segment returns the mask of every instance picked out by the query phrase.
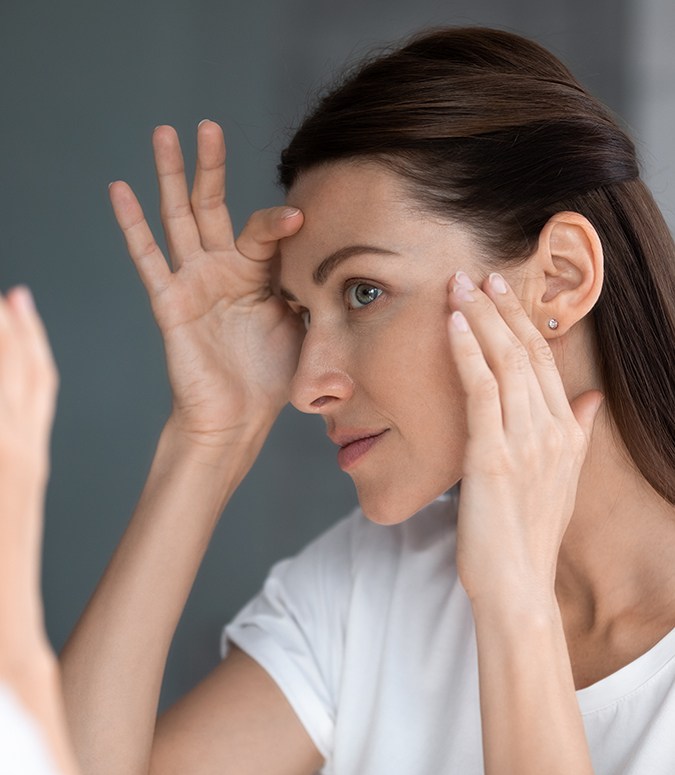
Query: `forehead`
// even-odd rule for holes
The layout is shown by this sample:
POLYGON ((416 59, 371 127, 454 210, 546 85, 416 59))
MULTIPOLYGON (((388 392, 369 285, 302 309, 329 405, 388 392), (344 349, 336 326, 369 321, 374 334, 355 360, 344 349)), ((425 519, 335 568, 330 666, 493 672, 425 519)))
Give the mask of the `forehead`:
POLYGON ((289 192, 287 199, 289 205, 302 207, 329 208, 336 206, 350 208, 361 208, 368 203, 375 210, 380 203, 386 208, 395 205, 411 210, 415 207, 413 201, 405 192, 403 179, 376 162, 365 160, 349 160, 327 163, 313 168, 301 174, 289 192))
POLYGON ((364 161, 341 161, 314 168, 300 176, 287 196, 287 204, 300 208, 304 215, 303 225, 298 233, 280 242, 280 285, 291 292, 303 284, 325 257, 350 246, 373 246, 399 255, 413 262, 415 271, 430 274, 445 274, 448 268, 460 262, 468 268, 468 261, 478 259, 481 251, 471 231, 460 224, 426 213, 406 189, 406 184, 400 176, 376 163, 364 161))
POLYGON ((295 263, 295 259, 308 251, 319 261, 321 257, 349 244, 379 244, 396 250, 395 243, 403 238, 411 220, 420 219, 415 203, 406 192, 400 178, 376 164, 365 162, 337 162, 314 168, 301 175, 288 194, 287 204, 302 209, 304 216, 303 226, 297 234, 282 241, 280 249, 283 268, 295 263))

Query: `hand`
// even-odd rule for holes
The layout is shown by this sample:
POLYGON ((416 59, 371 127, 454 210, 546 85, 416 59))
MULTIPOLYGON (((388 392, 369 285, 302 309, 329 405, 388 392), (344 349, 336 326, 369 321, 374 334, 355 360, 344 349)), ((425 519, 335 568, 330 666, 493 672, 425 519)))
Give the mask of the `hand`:
POLYGON ((192 193, 188 195, 182 154, 176 133, 170 126, 157 127, 152 138, 159 182, 162 219, 171 261, 170 268, 156 243, 137 200, 127 183, 117 182, 110 186, 112 204, 131 256, 148 293, 155 319, 163 336, 173 400, 172 417, 177 427, 193 440, 210 445, 224 444, 249 423, 272 420, 288 399, 289 384, 296 368, 303 327, 272 289, 274 265, 279 240, 297 232, 302 223, 302 213, 281 207, 255 212, 235 242, 225 199, 225 149, 222 132, 216 123, 207 120, 198 127, 197 167, 192 193))
POLYGON ((459 504, 457 558, 459 576, 472 603, 487 596, 524 591, 552 599, 558 555, 562 538, 573 513, 579 476, 589 443, 594 420, 603 398, 599 391, 584 392, 570 404, 548 343, 533 325, 511 288, 500 294, 487 278, 480 289, 461 291, 456 277, 449 297, 454 310, 449 325, 450 343, 465 393, 468 431, 459 504))
MULTIPOLYGON (((78 770, 70 745, 63 714, 58 664, 45 630, 40 591, 40 561, 44 500, 49 468, 49 441, 54 415, 58 385, 58 375, 44 327, 27 288, 16 287, 0 300, 0 683, 5 691, 10 690, 29 714, 31 723, 37 723, 60 772, 74 775, 78 770)), ((12 751, 27 755, 27 761, 34 761, 29 748, 33 735, 26 735, 23 720, 13 718, 12 712, 3 719, 4 744, 9 743, 9 765, 12 770, 12 751)), ((7 754, 5 744, 2 756, 5 763, 7 754)), ((16 768, 24 771, 17 759, 16 768)))
POLYGON ((58 380, 56 369, 43 325, 35 309, 29 289, 18 287, 9 292, 4 300, 0 296, 0 621, 0 658, 8 653, 25 653, 37 637, 43 643, 39 595, 39 577, 43 506, 49 468, 49 440, 54 414, 58 380))
MULTIPOLYGON (((0 472, 6 480, 12 481, 19 486, 37 485, 43 487, 46 483, 49 465, 49 438, 54 416, 58 377, 44 327, 27 288, 19 287, 9 292, 4 300, 0 296, 0 472)), ((3 490, 8 486, 3 479, 3 490)))

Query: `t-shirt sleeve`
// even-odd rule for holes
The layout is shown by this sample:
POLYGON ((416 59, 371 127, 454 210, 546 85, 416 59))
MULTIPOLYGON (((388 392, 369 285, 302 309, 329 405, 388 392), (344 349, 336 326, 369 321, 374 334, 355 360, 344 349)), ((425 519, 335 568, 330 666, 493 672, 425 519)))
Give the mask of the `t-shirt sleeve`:
POLYGON ((233 643, 259 663, 275 681, 285 695, 303 725, 324 758, 329 759, 332 753, 337 695, 343 656, 344 635, 352 583, 352 546, 354 529, 363 518, 358 510, 324 533, 293 558, 281 561, 272 568, 260 593, 241 610, 223 632, 221 651, 223 658, 227 654, 229 643, 233 643))

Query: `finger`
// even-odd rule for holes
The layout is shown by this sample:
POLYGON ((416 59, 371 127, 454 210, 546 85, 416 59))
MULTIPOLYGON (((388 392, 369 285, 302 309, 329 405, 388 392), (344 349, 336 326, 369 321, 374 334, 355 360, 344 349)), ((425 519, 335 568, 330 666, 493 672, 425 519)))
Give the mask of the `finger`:
POLYGON ((272 259, 276 252, 279 240, 290 236, 296 233, 302 225, 304 216, 298 208, 282 207, 276 207, 258 211, 252 214, 236 241, 236 248, 242 255, 254 261, 266 261, 272 259))
POLYGON ((112 205, 118 223, 124 235, 130 256, 149 295, 152 299, 164 290, 171 281, 172 273, 144 217, 142 209, 131 188, 123 180, 111 184, 109 191, 112 205))
POLYGON ((202 247, 198 228, 190 203, 182 153, 176 131, 171 126, 160 126, 155 129, 152 139, 160 194, 160 212, 172 266, 177 270, 186 259, 201 251, 202 247))
POLYGON ((29 288, 25 286, 17 286, 7 293, 7 305, 14 313, 17 326, 28 341, 28 345, 37 356, 42 364, 48 366, 53 365, 53 358, 46 329, 42 319, 36 308, 33 296, 29 288))
POLYGON ((480 347, 484 358, 495 379, 499 392, 503 425, 508 432, 519 436, 531 433, 533 422, 537 412, 546 408, 536 383, 536 376, 530 365, 527 351, 508 326, 489 298, 476 287, 465 273, 458 272, 451 283, 450 306, 463 312, 480 347))
POLYGON ((5 331, 9 328, 10 322, 6 301, 0 293, 0 332, 5 331))
POLYGON ((16 286, 7 295, 7 305, 13 314, 16 325, 16 332, 20 340, 21 352, 29 358, 33 368, 38 371, 34 374, 37 384, 33 385, 50 397, 55 392, 58 381, 58 374, 45 327, 41 317, 37 311, 31 291, 26 286, 16 286))
POLYGON ((481 438, 489 445, 491 439, 502 439, 502 416, 499 387, 495 378, 486 361, 479 343, 471 329, 466 317, 458 309, 451 314, 448 326, 450 346, 466 399, 467 426, 469 437, 474 439, 481 438))
POLYGON ((234 238, 230 217, 225 202, 225 168, 226 152, 222 129, 214 122, 205 119, 199 124, 197 132, 197 160, 194 183, 190 200, 200 234, 201 246, 208 251, 228 250, 233 248, 234 238))
POLYGON ((3 400, 9 399, 14 405, 25 397, 25 382, 26 364, 32 359, 23 341, 23 334, 20 323, 17 319, 17 313, 13 310, 12 301, 12 290, 4 298, 0 297, 0 390, 3 400))
POLYGON ((13 353, 15 343, 12 317, 11 310, 8 305, 6 299, 0 295, 0 379, 2 383, 0 387, 4 390, 7 384, 13 379, 16 363, 16 359, 13 353))
POLYGON ((496 273, 492 273, 484 284, 484 290, 494 304, 500 315, 506 322, 513 333, 526 349, 531 367, 536 376, 539 389, 543 398, 551 413, 560 419, 568 419, 572 416, 570 405, 554 356, 546 339, 539 331, 525 311, 520 301, 503 277, 496 273))

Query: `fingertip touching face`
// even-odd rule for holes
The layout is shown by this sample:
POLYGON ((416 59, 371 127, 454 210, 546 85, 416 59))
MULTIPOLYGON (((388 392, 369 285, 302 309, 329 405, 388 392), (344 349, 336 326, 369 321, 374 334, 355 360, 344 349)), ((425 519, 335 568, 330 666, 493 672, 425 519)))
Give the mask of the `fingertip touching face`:
POLYGON ((421 213, 398 176, 373 163, 337 162, 304 172, 289 193, 288 204, 302 209, 305 223, 297 234, 281 242, 281 288, 292 310, 302 316, 307 329, 291 391, 291 402, 301 411, 323 415, 329 436, 339 445, 338 463, 353 478, 364 513, 373 521, 391 524, 405 520, 460 479, 466 432, 463 392, 448 346, 448 282, 459 268, 480 279, 480 248, 468 230, 421 213))

